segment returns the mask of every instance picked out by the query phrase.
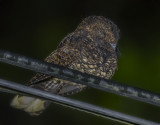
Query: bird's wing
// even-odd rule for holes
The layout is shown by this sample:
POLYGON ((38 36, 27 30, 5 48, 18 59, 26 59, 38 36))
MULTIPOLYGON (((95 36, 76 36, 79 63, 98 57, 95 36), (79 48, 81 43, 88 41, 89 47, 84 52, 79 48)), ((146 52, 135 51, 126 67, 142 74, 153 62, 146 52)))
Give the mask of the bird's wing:
MULTIPOLYGON (((40 89, 53 93, 62 94, 60 95, 72 94, 73 92, 77 92, 81 90, 82 88, 82 86, 78 84, 73 83, 63 80, 58 79, 51 76, 39 73, 38 73, 28 82, 27 86, 28 85, 32 87, 40 89)), ((69 67, 77 61, 78 56, 79 58, 79 54, 78 50, 74 49, 70 46, 65 46, 56 50, 49 55, 45 60, 47 62, 60 65, 63 66, 69 67)))

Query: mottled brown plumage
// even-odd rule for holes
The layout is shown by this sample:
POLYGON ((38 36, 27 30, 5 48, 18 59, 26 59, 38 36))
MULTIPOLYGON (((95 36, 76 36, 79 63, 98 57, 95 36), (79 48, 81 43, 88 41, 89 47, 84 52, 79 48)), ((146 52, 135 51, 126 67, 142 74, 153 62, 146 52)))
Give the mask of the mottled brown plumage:
MULTIPOLYGON (((51 53, 45 60, 47 62, 60 65, 83 72, 97 76, 107 79, 110 79, 117 67, 117 57, 116 48, 117 42, 119 38, 119 30, 115 24, 110 20, 100 16, 90 16, 82 21, 75 31, 66 36, 60 43, 56 50, 51 53)), ((61 95, 67 95, 75 93, 80 91, 87 86, 83 85, 56 78, 46 75, 38 73, 30 80, 28 84, 29 86, 53 93, 61 95)), ((17 95, 13 100, 11 104, 12 106, 23 110, 30 113, 32 115, 38 115, 46 108, 49 103, 44 100, 36 99, 32 97, 21 96, 17 95)))

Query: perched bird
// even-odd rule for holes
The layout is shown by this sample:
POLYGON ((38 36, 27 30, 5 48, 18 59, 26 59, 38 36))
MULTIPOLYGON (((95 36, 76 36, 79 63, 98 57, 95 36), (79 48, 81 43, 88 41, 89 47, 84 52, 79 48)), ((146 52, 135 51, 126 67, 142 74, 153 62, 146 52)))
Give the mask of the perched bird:
MULTIPOLYGON (((97 76, 107 79, 110 79, 114 73, 117 67, 117 54, 116 50, 119 37, 119 30, 117 26, 110 20, 101 16, 91 16, 84 19, 79 25, 76 30, 68 35, 61 41, 56 50, 51 53, 45 60, 47 62, 60 65, 76 70, 97 76)), ((79 92, 87 86, 56 78, 54 77, 38 73, 26 84, 31 87, 43 90, 52 93, 65 96, 79 92)), ((34 97, 24 96, 20 95, 16 95, 12 101, 11 106, 25 111, 32 115, 38 115, 44 111, 49 104, 49 101, 44 100, 34 97)))

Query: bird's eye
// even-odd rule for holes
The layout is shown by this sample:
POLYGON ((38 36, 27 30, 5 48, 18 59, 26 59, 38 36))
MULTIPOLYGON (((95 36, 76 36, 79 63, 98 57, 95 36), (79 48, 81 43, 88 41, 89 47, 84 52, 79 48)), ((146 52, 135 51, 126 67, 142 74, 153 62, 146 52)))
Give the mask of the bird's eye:
POLYGON ((116 48, 116 44, 114 43, 110 43, 110 44, 115 51, 116 48))

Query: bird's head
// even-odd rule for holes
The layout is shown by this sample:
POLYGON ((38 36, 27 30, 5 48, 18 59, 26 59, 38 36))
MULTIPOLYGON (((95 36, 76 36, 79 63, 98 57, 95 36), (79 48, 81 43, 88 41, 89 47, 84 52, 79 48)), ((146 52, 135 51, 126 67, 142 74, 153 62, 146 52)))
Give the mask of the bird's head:
POLYGON ((78 33, 82 34, 92 40, 92 42, 96 42, 96 44, 102 45, 102 46, 107 44, 107 45, 111 46, 112 50, 116 50, 117 43, 119 38, 119 28, 110 20, 101 16, 90 16, 86 18, 79 24, 80 25, 76 28, 75 32, 80 32, 78 33))

